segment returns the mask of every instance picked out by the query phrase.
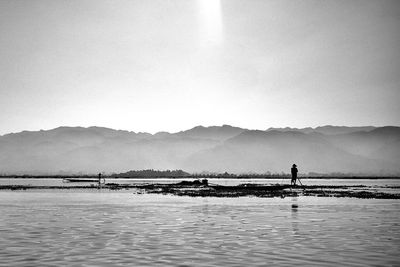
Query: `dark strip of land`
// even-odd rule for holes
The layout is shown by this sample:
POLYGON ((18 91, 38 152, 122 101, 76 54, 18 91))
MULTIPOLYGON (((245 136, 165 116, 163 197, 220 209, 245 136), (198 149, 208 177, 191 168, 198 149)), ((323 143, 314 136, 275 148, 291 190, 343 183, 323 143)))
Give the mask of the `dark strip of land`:
POLYGON ((208 186, 200 185, 190 185, 179 183, 180 184, 166 185, 157 184, 140 186, 137 188, 142 188, 146 193, 169 194, 181 196, 202 197, 240 197, 244 196, 265 197, 277 197, 306 196, 329 197, 341 197, 362 198, 366 199, 370 198, 375 199, 400 199, 400 194, 394 194, 381 192, 369 191, 367 186, 362 185, 348 186, 321 185, 305 186, 275 185, 264 185, 246 184, 235 186, 209 185, 208 186))
MULTIPOLYGON (((396 193, 392 193, 378 192, 367 186, 363 185, 321 185, 301 186, 279 185, 281 184, 271 185, 243 184, 236 186, 227 186, 211 184, 203 184, 197 181, 189 182, 188 181, 172 184, 121 184, 109 183, 102 185, 102 189, 111 190, 134 189, 139 193, 156 194, 167 194, 180 196, 201 197, 240 197, 247 196, 262 197, 266 198, 271 197, 279 197, 281 198, 295 196, 337 197, 344 197, 370 199, 400 199, 400 194, 396 193)), ((45 186, 23 185, 0 185, 0 190, 16 190, 39 189, 60 189, 64 190, 73 189, 98 189, 96 185, 58 186, 45 186)), ((381 187, 384 189, 400 189, 400 187, 381 187)))

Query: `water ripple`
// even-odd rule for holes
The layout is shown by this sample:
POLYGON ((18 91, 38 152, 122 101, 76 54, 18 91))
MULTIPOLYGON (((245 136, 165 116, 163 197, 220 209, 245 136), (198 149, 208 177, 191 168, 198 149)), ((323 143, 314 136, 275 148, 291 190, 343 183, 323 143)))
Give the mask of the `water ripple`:
POLYGON ((61 265, 84 266, 125 266, 129 265, 174 266, 261 266, 269 265, 284 266, 302 265, 313 266, 336 266, 340 263, 347 266, 399 265, 400 237, 400 203, 396 200, 323 199, 307 197, 288 199, 262 199, 250 198, 228 199, 205 199, 165 196, 148 196, 117 192, 104 194, 83 192, 68 193, 54 192, 0 192, 0 266, 48 266, 61 265))

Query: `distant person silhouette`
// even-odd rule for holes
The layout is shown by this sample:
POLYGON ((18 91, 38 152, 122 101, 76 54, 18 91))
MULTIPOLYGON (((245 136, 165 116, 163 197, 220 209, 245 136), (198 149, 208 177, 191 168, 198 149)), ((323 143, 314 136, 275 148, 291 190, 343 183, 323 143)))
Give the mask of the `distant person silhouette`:
POLYGON ((293 164, 291 170, 292 179, 291 180, 291 185, 295 185, 296 186, 297 175, 298 171, 296 164, 293 164))

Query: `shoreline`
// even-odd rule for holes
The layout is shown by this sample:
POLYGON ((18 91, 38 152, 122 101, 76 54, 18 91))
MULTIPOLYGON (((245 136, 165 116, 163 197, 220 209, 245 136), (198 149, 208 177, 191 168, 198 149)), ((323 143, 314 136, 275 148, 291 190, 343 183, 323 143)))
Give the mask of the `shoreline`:
MULTIPOLYGON (((231 177, 214 177, 210 176, 176 177, 118 177, 102 176, 102 179, 115 180, 152 180, 177 179, 175 180, 192 179, 218 179, 241 180, 264 180, 273 179, 271 180, 282 179, 289 180, 292 178, 290 176, 286 176, 278 177, 280 176, 270 177, 269 176, 263 177, 249 177, 245 176, 231 177)), ((328 180, 333 179, 340 179, 347 180, 345 179, 358 180, 367 180, 390 179, 399 179, 400 181, 400 176, 338 176, 301 176, 300 179, 306 179, 315 180, 324 179, 328 180)), ((73 176, 75 175, 67 176, 56 176, 58 175, 50 176, 37 176, 11 175, 9 176, 0 176, 0 179, 56 179, 79 178, 83 178, 98 179, 98 176, 94 175, 89 175, 73 176)))
MULTIPOLYGON (((372 190, 370 186, 362 185, 326 185, 292 186, 285 184, 267 185, 247 184, 243 184, 235 186, 211 185, 205 185, 187 181, 173 184, 140 184, 133 185, 109 183, 102 185, 100 190, 123 190, 136 189, 138 194, 159 194, 180 196, 201 197, 210 197, 229 198, 244 197, 248 196, 252 197, 269 198, 278 197, 283 198, 287 197, 300 196, 331 197, 341 198, 343 197, 367 199, 400 199, 400 193, 394 193, 379 192, 372 190)), ((100 189, 97 185, 70 186, 44 186, 22 185, 0 185, 0 191, 7 190, 15 191, 38 190, 72 190, 77 189, 96 190, 100 189)), ((381 187, 389 189, 400 189, 400 187, 394 186, 381 187)))

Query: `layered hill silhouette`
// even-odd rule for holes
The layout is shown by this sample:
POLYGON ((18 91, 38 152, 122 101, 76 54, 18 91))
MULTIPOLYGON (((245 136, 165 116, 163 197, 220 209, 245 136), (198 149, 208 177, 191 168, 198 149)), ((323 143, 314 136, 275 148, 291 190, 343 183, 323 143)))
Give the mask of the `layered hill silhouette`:
POLYGON ((188 130, 175 133, 160 132, 155 134, 131 132, 100 127, 62 127, 45 131, 27 131, 0 136, 0 174, 39 174, 117 172, 145 169, 182 169, 189 172, 222 172, 243 173, 288 172, 292 163, 296 163, 302 173, 314 172, 325 173, 339 172, 378 175, 400 174, 400 127, 348 127, 328 126, 298 129, 292 128, 270 128, 264 131, 246 129, 224 125, 208 127, 198 126, 188 130))

